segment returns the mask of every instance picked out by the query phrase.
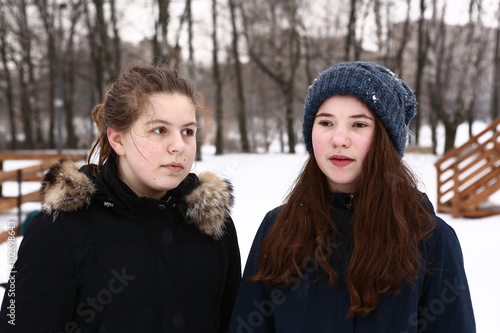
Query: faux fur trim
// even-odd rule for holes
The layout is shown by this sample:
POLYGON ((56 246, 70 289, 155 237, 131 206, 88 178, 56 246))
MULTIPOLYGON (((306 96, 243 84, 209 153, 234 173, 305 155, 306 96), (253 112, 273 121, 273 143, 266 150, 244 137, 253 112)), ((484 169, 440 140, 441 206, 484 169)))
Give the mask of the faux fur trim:
POLYGON ((213 173, 209 172, 203 172, 198 175, 200 185, 184 198, 188 206, 186 214, 190 221, 196 225, 201 232, 212 237, 217 240, 223 237, 225 230, 225 222, 228 217, 234 201, 232 192, 233 188, 229 181, 220 178, 213 173))
MULTIPOLYGON (((184 197, 187 205, 186 215, 188 222, 194 224, 200 232, 217 240, 223 237, 225 230, 225 223, 230 213, 233 203, 232 185, 227 181, 210 172, 204 172, 199 174, 200 185, 184 197)), ((54 214, 53 219, 57 218, 59 212, 71 212, 82 208, 90 203, 92 195, 96 192, 96 188, 90 179, 83 173, 79 172, 79 165, 68 159, 61 159, 59 163, 52 166, 45 175, 42 185, 41 191, 43 199, 41 209, 49 214, 54 214)))
POLYGON ((45 175, 42 184, 41 191, 43 199, 42 204, 42 210, 48 213, 57 212, 68 212, 75 211, 90 203, 90 198, 96 191, 95 187, 89 178, 84 174, 78 171, 80 166, 73 161, 63 158, 59 162, 51 167, 45 175))

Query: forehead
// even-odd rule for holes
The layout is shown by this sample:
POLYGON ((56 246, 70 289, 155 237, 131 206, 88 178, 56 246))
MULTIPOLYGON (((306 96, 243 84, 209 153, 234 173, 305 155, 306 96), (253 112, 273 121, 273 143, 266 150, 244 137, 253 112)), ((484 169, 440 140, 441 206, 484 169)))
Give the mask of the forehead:
POLYGON ((351 95, 335 95, 328 98, 322 103, 318 109, 316 116, 321 115, 325 115, 324 112, 334 115, 336 113, 344 114, 349 113, 358 113, 374 115, 373 111, 362 101, 356 97, 351 95))
POLYGON ((196 119, 196 114, 195 105, 189 97, 178 93, 156 93, 147 97, 140 113, 139 117, 154 118, 175 118, 196 119))

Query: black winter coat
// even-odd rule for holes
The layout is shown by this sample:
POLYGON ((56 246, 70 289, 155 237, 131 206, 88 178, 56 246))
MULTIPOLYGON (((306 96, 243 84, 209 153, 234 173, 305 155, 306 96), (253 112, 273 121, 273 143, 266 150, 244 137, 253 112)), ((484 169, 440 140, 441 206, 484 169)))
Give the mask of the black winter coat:
POLYGON ((0 316, 0 332, 46 333, 51 332, 108 332, 130 333, 226 332, 241 274, 241 264, 235 228, 229 214, 232 198, 232 186, 211 173, 190 174, 176 189, 169 191, 162 200, 138 197, 119 179, 111 166, 105 165, 98 178, 91 176, 86 165, 79 172, 74 162, 62 161, 47 173, 42 189, 44 197, 43 210, 32 221, 21 244, 17 261, 11 273, 11 280, 15 281, 15 290, 11 293, 6 290, 0 316))

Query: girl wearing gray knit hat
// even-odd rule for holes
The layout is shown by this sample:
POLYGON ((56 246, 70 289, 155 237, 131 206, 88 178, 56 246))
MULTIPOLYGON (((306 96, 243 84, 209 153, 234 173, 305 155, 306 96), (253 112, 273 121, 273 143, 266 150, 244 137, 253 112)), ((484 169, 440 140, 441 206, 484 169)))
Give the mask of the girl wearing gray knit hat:
POLYGON ((416 111, 416 99, 409 86, 388 69, 374 63, 364 62, 349 62, 334 65, 321 73, 309 88, 304 107, 303 134, 309 158, 284 204, 268 213, 259 228, 249 255, 233 313, 229 332, 341 332, 374 333, 436 332, 475 333, 475 320, 459 242, 452 228, 436 215, 426 195, 419 191, 416 178, 402 161, 408 133, 408 126, 416 111))

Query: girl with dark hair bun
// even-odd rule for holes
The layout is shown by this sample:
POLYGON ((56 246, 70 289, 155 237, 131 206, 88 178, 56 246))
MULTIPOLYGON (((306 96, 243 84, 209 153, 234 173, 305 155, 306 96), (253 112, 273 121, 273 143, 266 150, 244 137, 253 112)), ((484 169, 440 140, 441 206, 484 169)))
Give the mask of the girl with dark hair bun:
POLYGON ((42 184, 42 211, 31 222, 20 247, 18 257, 10 276, 15 283, 15 293, 5 293, 0 316, 0 332, 38 333, 61 332, 172 333, 227 332, 232 308, 241 276, 241 264, 235 228, 230 216, 233 199, 231 183, 211 173, 191 174, 196 149, 197 116, 201 103, 192 82, 171 69, 152 66, 133 66, 119 76, 107 91, 102 102, 91 111, 99 133, 90 153, 88 163, 80 167, 70 160, 62 160, 48 171, 42 184))
POLYGON ((303 135, 309 158, 283 205, 269 212, 265 217, 257 233, 248 258, 232 317, 230 332, 337 333, 445 333, 475 333, 474 315, 459 242, 452 228, 436 215, 426 195, 418 190, 418 182, 403 160, 409 125, 416 111, 416 99, 409 86, 386 68, 371 62, 349 62, 334 65, 321 73, 309 88, 304 107, 303 135))

